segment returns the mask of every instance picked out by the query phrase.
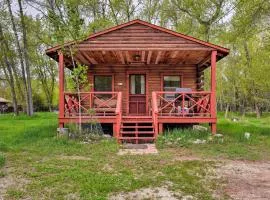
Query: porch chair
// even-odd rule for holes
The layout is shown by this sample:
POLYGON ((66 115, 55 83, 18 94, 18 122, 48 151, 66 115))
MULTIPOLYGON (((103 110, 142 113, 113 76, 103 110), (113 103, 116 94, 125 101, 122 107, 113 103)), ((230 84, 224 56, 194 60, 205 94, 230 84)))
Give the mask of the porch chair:
POLYGON ((95 98, 94 101, 94 109, 96 113, 96 114, 100 114, 101 112, 105 117, 106 113, 108 115, 113 115, 115 112, 116 107, 117 103, 117 99, 112 99, 108 101, 107 100, 109 99, 105 99, 95 98))
POLYGON ((72 96, 71 98, 69 95, 65 95, 65 112, 69 114, 70 115, 76 115, 77 112, 78 114, 79 109, 78 102, 76 98, 77 97, 72 96))

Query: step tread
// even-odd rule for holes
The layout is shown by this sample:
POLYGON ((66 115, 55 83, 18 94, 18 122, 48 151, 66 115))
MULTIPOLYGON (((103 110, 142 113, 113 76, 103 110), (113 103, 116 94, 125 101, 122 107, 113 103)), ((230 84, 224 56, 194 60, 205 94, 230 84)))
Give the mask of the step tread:
POLYGON ((122 120, 122 124, 126 124, 131 123, 129 124, 134 123, 132 124, 140 123, 138 124, 147 123, 145 124, 149 123, 150 124, 151 123, 152 125, 153 121, 126 121, 122 120))
POLYGON ((122 118, 152 118, 152 116, 138 115, 133 115, 129 116, 122 116, 122 118))
POLYGON ((121 128, 155 128, 152 126, 121 126, 121 128))
POLYGON ((140 134, 149 133, 150 135, 150 133, 154 134, 154 131, 120 131, 120 133, 125 134, 133 134, 137 133, 140 134))
POLYGON ((120 137, 117 139, 145 139, 143 140, 148 139, 151 140, 149 139, 153 140, 156 138, 154 137, 120 137))

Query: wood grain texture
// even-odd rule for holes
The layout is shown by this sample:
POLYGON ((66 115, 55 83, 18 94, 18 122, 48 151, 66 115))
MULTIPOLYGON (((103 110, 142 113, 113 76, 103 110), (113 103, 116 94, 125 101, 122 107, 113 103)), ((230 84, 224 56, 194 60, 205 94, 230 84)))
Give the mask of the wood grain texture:
POLYGON ((102 74, 106 75, 111 74, 113 77, 114 83, 113 88, 115 92, 121 91, 123 94, 123 114, 126 114, 127 110, 127 95, 129 84, 128 86, 129 81, 127 81, 128 76, 127 75, 130 71, 134 72, 147 73, 148 77, 147 79, 148 89, 147 94, 148 92, 148 97, 147 101, 149 101, 153 91, 162 91, 161 85, 163 76, 164 74, 168 74, 181 75, 183 78, 183 87, 190 88, 194 91, 198 90, 197 89, 197 69, 196 65, 180 66, 163 66, 161 65, 157 66, 152 64, 152 65, 133 66, 127 65, 110 65, 112 66, 105 65, 96 65, 89 68, 89 78, 90 84, 93 84, 93 75, 97 74, 101 75, 102 74))

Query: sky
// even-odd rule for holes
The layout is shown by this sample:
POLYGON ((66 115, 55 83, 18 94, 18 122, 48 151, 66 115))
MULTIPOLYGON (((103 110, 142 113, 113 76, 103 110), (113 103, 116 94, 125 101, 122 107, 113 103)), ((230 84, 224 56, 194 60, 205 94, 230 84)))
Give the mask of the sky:
MULTIPOLYGON (((30 4, 29 0, 28 3, 23 4, 23 9, 25 14, 26 13, 28 15, 32 15, 30 16, 36 17, 39 13, 40 15, 40 12, 34 8, 35 7, 28 5, 30 4)), ((17 13, 19 9, 19 7, 17 1, 12 1, 12 9, 14 13, 17 13)), ((27 0, 26 1, 27 3, 27 0)))

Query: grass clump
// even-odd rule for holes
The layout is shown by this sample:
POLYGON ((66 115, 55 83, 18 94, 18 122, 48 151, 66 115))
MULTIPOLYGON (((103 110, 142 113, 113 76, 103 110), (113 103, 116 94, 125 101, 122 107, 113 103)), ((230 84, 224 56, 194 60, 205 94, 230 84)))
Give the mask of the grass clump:
POLYGON ((1 152, 0 154, 0 168, 2 168, 4 166, 5 162, 5 158, 3 154, 1 152))
POLYGON ((240 116, 235 113, 230 114, 229 118, 225 119, 222 113, 218 117, 217 132, 221 137, 212 136, 212 134, 206 131, 201 131, 189 129, 175 129, 170 131, 166 131, 164 134, 159 136, 157 143, 159 148, 172 147, 179 148, 183 147, 190 150, 195 154, 198 154, 205 157, 239 159, 255 160, 270 159, 270 114, 265 114, 258 120, 254 114, 248 114, 244 117, 240 116), (251 137, 245 137, 247 132, 251 137), (237 118, 237 121, 231 120, 237 118))
POLYGON ((20 199, 24 196, 24 192, 16 189, 9 189, 7 192, 8 197, 12 198, 13 200, 13 198, 16 199, 20 199))
POLYGON ((187 147, 194 143, 193 142, 197 140, 204 141, 210 141, 211 134, 207 131, 201 131, 190 129, 172 129, 174 130, 169 130, 167 131, 163 134, 158 137, 157 143, 158 147, 162 148, 167 147, 187 147))

